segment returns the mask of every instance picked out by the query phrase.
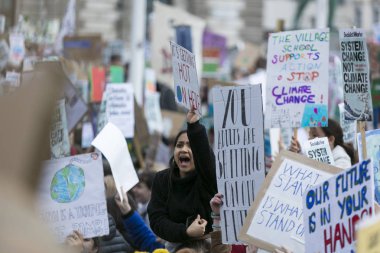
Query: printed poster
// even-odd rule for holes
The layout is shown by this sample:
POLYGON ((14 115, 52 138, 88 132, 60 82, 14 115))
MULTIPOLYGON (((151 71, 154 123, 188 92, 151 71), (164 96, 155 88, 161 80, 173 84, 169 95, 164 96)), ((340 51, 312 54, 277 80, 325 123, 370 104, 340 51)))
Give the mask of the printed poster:
POLYGON ((70 233, 77 229, 86 238, 90 238, 109 234, 109 226, 105 194, 102 158, 100 153, 92 153, 46 161, 43 163, 43 167, 38 196, 38 206, 40 218, 50 226, 57 237, 62 243, 70 233))
POLYGON ((68 131, 67 126, 66 112, 65 105, 65 100, 59 100, 53 113, 53 117, 52 122, 50 136, 51 159, 56 159, 65 157, 70 155, 70 144, 68 131))
POLYGON ((331 149, 328 138, 326 137, 322 137, 324 138, 315 138, 311 140, 308 140, 305 144, 305 152, 308 157, 314 160, 324 163, 332 165, 335 165, 331 149))
POLYGON ((220 209, 222 238, 224 244, 241 244, 238 236, 248 212, 249 207, 256 198, 265 176, 264 147, 263 117, 261 89, 261 85, 255 85, 251 86, 213 87, 213 94, 214 116, 214 126, 215 140, 214 144, 216 160, 216 171, 218 188, 218 192, 223 194, 223 204, 220 209))
POLYGON ((372 216, 374 211, 373 174, 372 164, 370 160, 365 160, 340 173, 316 186, 309 188, 303 197, 303 201, 305 232, 305 245, 306 253, 326 253, 331 252, 352 253, 356 253, 356 231, 358 223, 372 216))
POLYGON ((344 110, 344 103, 340 103, 342 104, 339 104, 340 120, 340 125, 343 131, 343 141, 346 143, 352 143, 356 148, 356 135, 357 121, 355 120, 347 120, 345 119, 344 110))
POLYGON ((275 33, 269 34, 267 61, 267 98, 265 128, 285 128, 327 126, 328 121, 328 111, 329 49, 330 37, 328 29, 316 29, 314 30, 303 30, 275 33))
POLYGON ((366 43, 365 32, 363 29, 340 29, 339 31, 340 47, 343 69, 344 94, 345 118, 347 120, 372 121, 373 113, 370 82, 368 52, 366 43))
POLYGON ((173 72, 174 84, 175 97, 177 104, 190 110, 194 107, 198 115, 202 115, 201 110, 200 88, 197 75, 195 58, 194 54, 177 44, 171 41, 170 43, 172 55, 173 72))

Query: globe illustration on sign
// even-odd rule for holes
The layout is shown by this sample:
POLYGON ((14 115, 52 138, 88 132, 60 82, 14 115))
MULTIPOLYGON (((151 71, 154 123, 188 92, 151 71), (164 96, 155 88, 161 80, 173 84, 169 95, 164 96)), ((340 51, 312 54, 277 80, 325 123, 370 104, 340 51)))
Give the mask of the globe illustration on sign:
POLYGON ((83 169, 77 166, 72 164, 68 164, 63 168, 56 172, 52 180, 50 187, 50 192, 51 198, 55 201, 59 203, 69 203, 74 201, 80 198, 84 191, 85 185, 85 178, 83 169))

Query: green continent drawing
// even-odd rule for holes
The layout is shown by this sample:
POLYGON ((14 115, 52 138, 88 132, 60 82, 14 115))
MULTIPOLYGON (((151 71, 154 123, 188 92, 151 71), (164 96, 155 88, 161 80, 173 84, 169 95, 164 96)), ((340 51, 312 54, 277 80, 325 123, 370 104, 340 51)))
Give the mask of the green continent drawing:
POLYGON ((59 203, 69 203, 74 201, 80 198, 80 197, 84 191, 85 185, 85 178, 83 169, 72 164, 68 164, 63 168, 56 172, 52 180, 50 188, 50 194, 53 200, 59 203))

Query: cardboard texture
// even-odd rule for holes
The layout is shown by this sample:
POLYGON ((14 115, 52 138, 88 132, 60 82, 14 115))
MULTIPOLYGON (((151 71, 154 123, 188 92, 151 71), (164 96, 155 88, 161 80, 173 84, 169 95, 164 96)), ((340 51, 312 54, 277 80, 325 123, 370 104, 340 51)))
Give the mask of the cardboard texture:
MULTIPOLYGON (((262 238, 258 238, 259 235, 263 234, 264 230, 256 231, 257 236, 249 233, 254 220, 256 215, 258 215, 258 210, 262 207, 262 203, 267 195, 267 191, 275 181, 278 175, 277 174, 284 161, 299 163, 305 168, 314 173, 323 173, 331 176, 342 171, 342 169, 318 162, 304 156, 283 149, 279 154, 273 164, 255 200, 249 209, 247 217, 245 220, 243 227, 240 232, 239 239, 247 243, 252 244, 260 248, 271 252, 285 244, 288 248, 294 252, 301 253, 299 242, 302 244, 297 237, 297 241, 292 237, 290 232, 282 233, 280 238, 277 234, 272 233, 264 239, 262 238), (290 245, 286 244, 290 241, 298 245, 298 249, 296 250, 290 245)), ((298 200, 296 204, 302 209, 302 197, 297 196, 298 200)), ((285 195, 282 195, 278 198, 284 199, 285 195)), ((267 231, 266 235, 270 229, 264 229, 267 231)))
POLYGON ((88 35, 68 36, 64 37, 64 41, 63 43, 64 47, 63 51, 65 58, 73 60, 80 62, 88 62, 96 64, 98 63, 101 64, 102 60, 102 52, 103 44, 102 40, 101 35, 94 34, 96 35, 88 35))

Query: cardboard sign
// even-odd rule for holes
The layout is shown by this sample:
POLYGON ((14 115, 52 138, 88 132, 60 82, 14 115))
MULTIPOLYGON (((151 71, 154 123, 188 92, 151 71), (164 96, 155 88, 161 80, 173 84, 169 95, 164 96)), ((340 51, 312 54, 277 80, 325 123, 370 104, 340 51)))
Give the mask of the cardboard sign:
POLYGON ((307 253, 334 252, 340 252, 355 253, 355 247, 356 237, 355 235, 358 222, 371 216, 374 210, 373 177, 373 170, 371 160, 367 160, 359 163, 327 180, 320 184, 309 189, 303 196, 303 201, 305 232, 305 248, 307 253))
POLYGON ((373 217, 360 222, 358 227, 357 234, 357 253, 376 253, 380 252, 380 215, 373 217))
POLYGON ((264 151, 263 120, 261 89, 261 85, 255 85, 253 86, 225 87, 214 87, 213 92, 215 145, 215 149, 218 192, 223 194, 223 204, 220 211, 221 219, 222 239, 224 244, 239 244, 238 235, 251 203, 256 200, 256 196, 264 180, 265 174, 264 151))
POLYGON ((250 208, 239 237, 239 239, 271 252, 283 245, 290 249, 290 251, 300 253, 305 252, 304 239, 305 229, 303 221, 303 200, 302 196, 307 193, 308 189, 324 181, 342 170, 336 167, 318 162, 301 155, 284 150, 276 158, 253 204, 250 208))
POLYGON ((335 164, 327 136, 322 138, 315 138, 311 140, 308 141, 305 145, 305 152, 308 157, 314 160, 324 163, 332 165, 336 165, 335 164))
POLYGON ((171 41, 170 43, 172 55, 174 86, 175 96, 177 104, 178 104, 190 110, 193 106, 196 110, 197 114, 201 115, 201 102, 199 94, 200 88, 198 81, 196 70, 195 57, 191 52, 184 48, 171 41))
POLYGON ((134 134, 135 117, 134 110, 134 103, 133 88, 131 84, 123 83, 125 84, 108 84, 106 89, 107 93, 106 112, 108 121, 114 124, 122 131, 125 138, 133 138, 134 134))
POLYGON ((356 137, 355 139, 356 134, 357 122, 356 120, 346 120, 344 115, 344 103, 341 103, 340 105, 339 103, 340 120, 340 124, 342 128, 343 132, 343 141, 346 143, 352 143, 356 148, 356 137))
POLYGON ((64 37, 63 47, 64 53, 65 58, 77 61, 77 62, 81 62, 102 63, 102 47, 103 47, 102 43, 101 35, 87 35, 85 36, 79 35, 77 36, 68 36, 64 37))
POLYGON ((62 242, 76 229, 86 238, 90 238, 109 234, 109 227, 103 177, 103 166, 100 152, 81 155, 46 161, 43 164, 42 178, 40 182, 38 203, 40 218, 50 225, 58 239, 62 242))
POLYGON ((91 101, 94 102, 101 102, 104 89, 105 89, 106 76, 105 69, 102 67, 92 67, 91 70, 91 101))
POLYGON ((107 159, 110 165, 115 182, 118 193, 122 197, 120 190, 122 185, 124 191, 129 191, 133 186, 139 182, 135 169, 133 165, 126 141, 120 129, 112 123, 108 123, 96 137, 91 144, 102 152, 107 159))
POLYGON ((308 127, 327 126, 328 114, 328 87, 329 45, 330 37, 328 29, 316 29, 314 30, 304 30, 276 33, 270 34, 268 43, 267 66, 267 98, 265 128, 300 127, 308 127))
POLYGON ((160 101, 160 93, 156 92, 147 92, 145 98, 144 108, 145 116, 148 126, 150 135, 156 132, 158 133, 162 133, 163 129, 162 117, 161 113, 159 99, 160 101))
POLYGON ((182 113, 165 110, 162 110, 163 126, 163 136, 167 138, 175 138, 178 133, 183 127, 186 121, 186 114, 182 113))
MULTIPOLYGON (((169 41, 176 41, 175 34, 175 27, 179 25, 187 25, 191 27, 193 52, 196 58, 196 66, 202 66, 202 36, 205 25, 205 21, 183 10, 163 4, 158 1, 154 1, 154 18, 152 30, 152 57, 151 61, 153 69, 155 70, 157 81, 173 89, 172 60, 171 51, 169 41)), ((200 67, 199 70, 197 77, 201 76, 200 67)))
MULTIPOLYGON (((365 132, 366 138, 366 142, 367 156, 371 159, 374 171, 375 199, 378 204, 380 204, 380 129, 374 129, 376 130, 367 131, 365 132)), ((359 161, 363 161, 361 133, 358 133, 357 138, 358 147, 359 161)))
POLYGON ((37 71, 41 69, 53 72, 56 72, 65 83, 64 91, 62 96, 65 98, 65 104, 67 123, 67 128, 70 133, 75 127, 82 119, 88 111, 87 104, 83 100, 81 96, 77 91, 73 84, 70 81, 64 72, 61 63, 57 61, 47 61, 45 62, 37 62, 35 65, 35 70, 37 71))
POLYGON ((51 159, 56 159, 65 157, 70 155, 70 144, 67 126, 66 113, 65 104, 65 100, 63 99, 57 103, 56 108, 53 114, 50 137, 51 159))
POLYGON ((123 83, 125 82, 124 78, 125 80, 124 68, 121 66, 110 66, 110 82, 113 83, 123 83))
POLYGON ((370 87, 369 62, 365 35, 365 31, 362 29, 340 29, 339 32, 340 46, 343 68, 344 95, 345 115, 345 119, 349 120, 372 121, 373 114, 372 101, 370 87))

